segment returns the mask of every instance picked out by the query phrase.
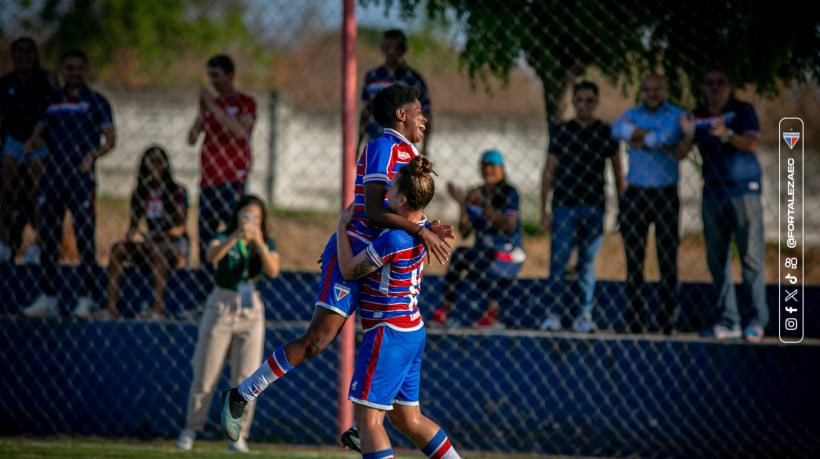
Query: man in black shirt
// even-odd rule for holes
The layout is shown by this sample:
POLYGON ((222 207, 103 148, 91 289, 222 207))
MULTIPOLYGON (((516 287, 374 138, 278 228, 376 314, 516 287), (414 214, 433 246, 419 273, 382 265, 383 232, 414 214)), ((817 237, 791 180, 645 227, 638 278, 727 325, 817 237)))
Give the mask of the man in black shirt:
POLYGON ((595 262, 603 241, 603 221, 605 206, 605 167, 607 159, 611 161, 616 183, 619 193, 625 189, 626 184, 616 142, 610 138, 610 126, 593 115, 600 99, 597 85, 587 80, 574 85, 572 102, 577 114, 574 119, 555 125, 551 132, 546 165, 543 172, 541 196, 541 226, 546 231, 551 231, 550 272, 548 297, 552 298, 546 318, 540 328, 553 331, 562 329, 561 317, 551 307, 561 302, 565 287, 565 268, 574 247, 578 247, 578 281, 583 293, 578 314, 572 324, 572 329, 577 332, 587 333, 597 330, 597 325, 592 318, 593 298, 595 283, 595 262), (546 208, 552 192, 552 213, 546 208))

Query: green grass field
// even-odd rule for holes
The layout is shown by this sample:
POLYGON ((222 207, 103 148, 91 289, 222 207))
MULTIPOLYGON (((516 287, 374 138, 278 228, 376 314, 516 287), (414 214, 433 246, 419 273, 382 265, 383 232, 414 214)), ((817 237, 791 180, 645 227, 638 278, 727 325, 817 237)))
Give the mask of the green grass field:
MULTIPOLYGON (((225 441, 197 441, 192 451, 180 451, 175 448, 174 440, 159 440, 143 441, 131 439, 90 438, 42 437, 29 438, 17 437, 0 438, 0 458, 73 458, 79 459, 104 458, 149 459, 175 457, 182 458, 186 457, 205 459, 237 458, 237 453, 228 451, 225 441)), ((254 456, 275 459, 300 459, 311 458, 334 459, 349 459, 361 457, 357 454, 335 447, 313 448, 250 443, 251 451, 249 456, 254 456)))
MULTIPOLYGON (((197 441, 192 451, 180 451, 176 449, 172 439, 154 440, 117 439, 85 437, 80 438, 62 437, 0 437, 0 458, 43 459, 63 458, 78 459, 117 458, 133 459, 176 458, 215 459, 244 457, 228 450, 225 441, 197 441)), ((354 459, 362 456, 334 446, 318 447, 305 447, 286 445, 263 444, 250 442, 251 451, 247 456, 274 459, 305 459, 309 458, 330 459, 354 459)), ((464 455, 464 459, 496 459, 513 457, 517 459, 560 459, 556 456, 539 456, 477 453, 464 455)), ((396 457, 420 459, 425 459, 419 451, 396 450, 396 457)))

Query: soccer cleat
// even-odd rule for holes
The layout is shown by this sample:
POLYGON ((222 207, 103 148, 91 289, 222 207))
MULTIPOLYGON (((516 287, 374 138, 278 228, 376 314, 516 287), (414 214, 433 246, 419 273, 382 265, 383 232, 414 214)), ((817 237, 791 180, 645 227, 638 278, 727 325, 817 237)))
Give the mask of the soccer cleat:
POLYGON ((223 431, 232 442, 238 442, 240 438, 240 431, 242 419, 247 402, 242 400, 236 388, 220 392, 221 411, 220 420, 223 431))
POLYGON ((735 339, 742 337, 742 333, 739 325, 733 325, 731 328, 721 324, 717 324, 702 331, 701 332, 701 336, 708 337, 712 337, 718 340, 735 339))
POLYGON ((88 319, 92 318, 92 313, 96 306, 94 302, 91 298, 86 296, 83 296, 78 298, 77 304, 75 308, 72 313, 75 317, 84 319, 88 319))
POLYGON ((743 331, 743 339, 747 341, 752 343, 756 343, 761 341, 764 335, 763 328, 759 325, 748 325, 743 331))
POLYGON ((249 448, 246 441, 242 436, 236 441, 228 441, 228 449, 231 451, 243 453, 249 453, 249 448))
POLYGON ((352 427, 341 435, 340 440, 341 444, 346 447, 359 453, 362 453, 361 447, 361 443, 358 431, 356 427, 352 427))
POLYGON ((560 317, 553 314, 549 314, 547 318, 541 323, 540 328, 541 330, 550 331, 560 331, 562 328, 560 317))
POLYGON ((34 302, 23 311, 25 316, 30 317, 55 317, 59 315, 56 296, 50 295, 40 294, 34 302))
POLYGON ((583 315, 578 317, 573 321, 572 328, 573 332, 584 333, 591 333, 597 330, 597 324, 593 321, 589 315, 583 315))
POLYGON ((40 265, 41 250, 38 244, 35 243, 30 246, 24 254, 22 259, 22 263, 26 265, 40 265))
POLYGON ((176 442, 176 448, 178 449, 187 451, 192 449, 196 437, 196 433, 193 429, 189 429, 185 428, 180 434, 176 442))

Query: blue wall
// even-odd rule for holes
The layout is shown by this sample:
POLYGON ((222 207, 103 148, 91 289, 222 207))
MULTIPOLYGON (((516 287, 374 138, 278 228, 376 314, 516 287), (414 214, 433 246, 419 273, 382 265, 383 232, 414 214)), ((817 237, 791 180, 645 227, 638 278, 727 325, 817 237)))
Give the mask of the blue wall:
MULTIPOLYGON (((267 306, 267 319, 275 321, 310 320, 319 280, 318 273, 296 272, 284 272, 279 278, 266 280, 263 289, 263 296, 267 306)), ((535 329, 545 317, 547 304, 552 303, 553 299, 547 288, 546 279, 516 279, 508 296, 500 299, 502 307, 502 320, 509 329, 535 329)), ((17 314, 38 295, 39 268, 1 264, 0 269, 0 314, 17 314)), ((682 331, 696 331, 715 322, 717 318, 713 306, 716 296, 709 283, 681 283, 679 291, 680 314, 676 327, 682 331)), ((169 274, 166 307, 170 314, 178 315, 202 305, 211 288, 207 275, 201 270, 177 270, 169 274)), ((594 315, 599 327, 619 332, 623 330, 623 314, 626 302, 623 282, 599 281, 596 287, 596 308, 594 315)), ((151 300, 151 277, 136 271, 127 270, 120 296, 119 307, 126 317, 135 315, 143 302, 151 300)), ((466 285, 458 291, 457 307, 452 316, 453 320, 465 324, 471 324, 479 318, 483 310, 480 295, 466 285)), ((804 328, 806 337, 820 337, 820 285, 805 286, 804 328)), ((63 316, 68 315, 78 292, 68 286, 83 285, 75 267, 61 266, 58 288, 63 316)), ((426 318, 440 305, 444 282, 442 276, 425 276, 419 302, 426 318)), ((767 285, 767 296, 771 319, 765 331, 767 336, 778 336, 778 285, 767 285)), ((645 289, 648 311, 648 325, 652 326, 658 306, 658 283, 648 283, 645 289)), ((568 281, 569 287, 559 304, 570 305, 565 324, 568 328, 570 319, 577 311, 578 290, 574 281, 568 281)), ((98 269, 98 288, 94 295, 99 304, 105 304, 105 271, 98 269)), ((749 312, 742 306, 749 304, 744 289, 738 289, 738 301, 742 314, 749 312)))
MULTIPOLYGON (((667 339, 659 336, 550 334, 528 330, 485 331, 484 330, 429 330, 422 379, 421 401, 425 413, 443 425, 459 449, 550 454, 661 457, 816 457, 820 447, 820 343, 811 339, 799 345, 784 345, 772 340, 756 345, 705 340, 688 335, 667 339)), ((3 283, 21 287, 1 292, 4 316, 0 317, 0 434, 59 434, 174 438, 182 426, 191 373, 190 362, 196 337, 196 323, 134 321, 92 322, 69 319, 25 319, 13 313, 33 297, 33 270, 1 268, 3 283)), ((335 444, 336 345, 276 383, 261 397, 252 432, 253 441, 317 444, 335 444)), ((291 321, 310 319, 316 274, 286 273, 267 285, 268 310, 267 351, 303 332, 304 323, 291 321)), ((201 280, 196 272, 179 272, 170 281, 174 289, 201 280)), ((436 301, 441 278, 427 277, 425 283, 428 303, 436 301)), ((216 403, 204 436, 218 439, 216 403)), ((515 320, 511 325, 532 329, 539 312, 515 320)), ((618 283, 603 283, 602 290, 618 296, 618 283)), ((526 291, 538 289, 536 281, 521 281, 526 291)), ((602 315, 615 320, 620 312, 615 307, 602 315)), ((409 446, 406 440, 394 433, 393 444, 409 446)), ((227 387, 227 370, 219 387, 227 387)), ((691 292, 703 299, 696 285, 691 292)), ((816 321, 805 328, 817 331, 816 321)))
MULTIPOLYGON (((787 345, 769 344, 755 345, 719 343, 696 339, 678 339, 552 336, 540 333, 430 332, 425 357, 421 398, 425 413, 442 424, 459 449, 595 456, 637 454, 643 457, 733 457, 742 450, 744 457, 809 457, 820 448, 819 346, 815 344, 787 345)), ((196 328, 194 323, 108 322, 27 319, 0 317, 3 345, 0 362, 4 370, 0 379, 0 431, 4 434, 59 434, 174 438, 183 424, 196 328)), ((331 444, 335 443, 336 346, 282 378, 261 397, 252 433, 253 440, 302 444, 331 444)), ((301 328, 268 328, 268 350, 299 335, 301 328)), ((215 403, 205 436, 217 438, 215 403)), ((394 435, 394 444, 408 446, 406 440, 394 435)), ((229 386, 224 376, 220 388, 229 386)))

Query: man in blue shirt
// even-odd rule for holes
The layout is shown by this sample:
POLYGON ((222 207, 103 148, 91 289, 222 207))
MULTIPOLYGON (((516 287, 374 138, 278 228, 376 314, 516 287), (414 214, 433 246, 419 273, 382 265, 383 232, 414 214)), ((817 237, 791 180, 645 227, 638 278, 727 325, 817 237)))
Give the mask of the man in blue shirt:
POLYGON ((76 316, 87 316, 94 307, 91 295, 96 281, 95 230, 95 161, 110 151, 115 146, 115 131, 110 104, 104 96, 88 87, 86 80, 89 69, 89 59, 83 51, 71 50, 63 54, 60 66, 65 87, 47 97, 46 108, 33 133, 23 149, 26 153, 36 151, 45 141, 50 153, 39 184, 39 207, 40 217, 39 238, 42 244, 41 263, 41 295, 23 312, 28 316, 55 316, 59 313, 56 294, 56 281, 59 251, 66 208, 72 213, 84 282, 77 304, 73 311, 76 316))
POLYGON ((686 153, 679 154, 682 139, 681 120, 685 115, 685 110, 667 102, 667 85, 664 77, 657 74, 647 74, 640 83, 641 105, 627 110, 612 126, 612 138, 627 143, 628 159, 627 187, 620 201, 619 224, 625 249, 627 265, 626 291, 628 304, 627 325, 632 333, 642 333, 646 331, 644 313, 646 306, 642 293, 644 282, 643 272, 649 226, 654 223, 657 254, 661 278, 660 289, 660 311, 658 322, 665 334, 673 334, 677 310, 677 253, 679 242, 679 203, 678 188, 679 173, 678 162, 686 153))
POLYGON ((706 336, 712 336, 719 339, 743 338, 751 342, 760 342, 769 318, 765 292, 765 247, 761 201, 762 173, 756 154, 760 127, 754 108, 750 104, 736 100, 731 94, 731 86, 728 76, 724 71, 715 69, 707 72, 704 81, 706 104, 695 109, 692 117, 683 126, 688 139, 693 136, 703 159, 702 171, 704 182, 702 209, 704 238, 706 243, 707 262, 717 294, 718 322, 701 333, 706 336), (733 236, 741 259, 743 285, 749 290, 752 314, 746 327, 741 332, 739 312, 731 268, 731 243, 733 236))

